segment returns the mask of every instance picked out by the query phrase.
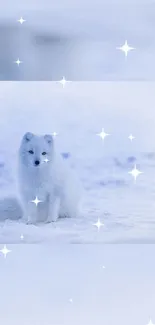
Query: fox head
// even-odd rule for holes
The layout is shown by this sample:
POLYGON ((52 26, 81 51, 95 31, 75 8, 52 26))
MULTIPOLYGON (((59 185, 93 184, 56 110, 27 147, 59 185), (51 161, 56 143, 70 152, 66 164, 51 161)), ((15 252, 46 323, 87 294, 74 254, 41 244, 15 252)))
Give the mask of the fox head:
POLYGON ((27 132, 23 137, 20 148, 19 153, 20 157, 19 157, 22 162, 25 166, 37 168, 41 168, 53 160, 53 153, 54 149, 53 144, 53 137, 50 135, 39 136, 32 134, 34 133, 27 132))

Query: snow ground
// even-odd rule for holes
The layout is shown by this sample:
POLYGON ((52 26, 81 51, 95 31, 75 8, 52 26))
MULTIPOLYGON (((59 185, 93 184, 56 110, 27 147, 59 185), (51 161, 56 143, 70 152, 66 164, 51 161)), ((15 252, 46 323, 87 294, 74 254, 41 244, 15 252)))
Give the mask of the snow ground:
MULTIPOLYGON (((0 200, 0 241, 0 250, 5 243, 12 252, 5 258, 0 252, 0 323, 4 325, 84 325, 123 324, 132 325, 147 325, 150 319, 155 323, 154 303, 155 299, 154 262, 154 245, 133 245, 135 243, 154 243, 154 174, 155 160, 154 137, 154 114, 155 99, 153 83, 70 83, 64 90, 57 83, 0 83, 0 105, 1 109, 0 124, 1 135, 0 140, 0 197, 6 196, 6 201, 0 200), (70 153, 69 160, 76 170, 85 188, 82 206, 82 216, 77 220, 61 220, 55 225, 26 226, 17 220, 5 221, 8 197, 15 197, 16 159, 20 138, 27 129, 40 133, 57 131, 60 135, 55 139, 59 152, 70 153), (127 172, 133 167, 135 157, 138 167, 145 173, 139 176, 136 186, 127 172), (104 143, 95 135, 103 128, 112 135, 106 138, 104 143), (92 225, 99 216, 105 225, 99 232, 92 225), (91 243, 128 243, 132 245, 87 245, 91 243), (136 138, 131 144, 127 137, 132 132, 136 138), (64 245, 65 243, 80 244, 85 245, 64 245), (24 234, 24 239, 19 238, 24 234)), ((72 36, 86 36, 70 52, 67 63, 64 57, 54 79, 60 79, 64 73, 67 78, 73 80, 154 80, 154 24, 155 4, 154 0, 126 0, 125 2, 112 0, 105 1, 99 0, 92 2, 85 0, 72 1, 68 0, 58 1, 36 0, 18 1, 7 0, 1 3, 0 17, 5 24, 15 22, 21 15, 27 19, 28 32, 31 28, 37 32, 53 30, 57 33, 72 36), (122 53, 115 50, 116 46, 122 45, 126 38, 131 46, 136 46, 136 51, 131 52, 126 62, 122 53)), ((20 55, 24 62, 20 70, 12 67, 14 79, 32 78, 30 71, 37 61, 42 70, 39 76, 43 77, 43 61, 45 52, 47 65, 46 76, 50 80, 51 74, 47 70, 52 70, 51 51, 42 49, 41 60, 31 61, 31 46, 22 32, 20 49, 17 45, 19 35, 15 32, 16 36, 11 46, 1 46, 1 73, 5 62, 6 80, 14 59, 20 55), (24 71, 24 78, 14 74, 24 71)), ((12 218, 21 213, 19 207, 9 200, 10 208, 14 208, 12 218)), ((59 59, 57 54, 54 66, 59 59)))
MULTIPOLYGON (((0 243, 21 243, 21 233, 24 237, 23 243, 137 243, 155 243, 155 226, 154 179, 153 174, 155 165, 154 124, 155 115, 154 110, 155 102, 154 83, 131 82, 125 83, 96 82, 88 83, 76 82, 70 83, 63 89, 59 83, 49 82, 10 82, 6 83, 1 82, 0 92, 1 112, 0 128, 2 136, 0 140, 0 179, 1 197, 16 197, 16 162, 18 149, 21 138, 26 131, 42 134, 57 131, 58 135, 55 140, 58 151, 69 155, 68 160, 81 179, 84 189, 81 205, 81 216, 77 219, 61 219, 57 223, 49 225, 27 226, 20 221, 10 220, 3 220, 6 216, 6 202, 0 201, 0 243), (138 177, 136 185, 133 179, 128 173, 135 165, 144 173, 138 177), (103 127, 109 135, 104 142, 95 134, 100 132, 103 127), (97 222, 98 218, 104 223, 99 232, 93 224, 97 222), (136 138, 131 144, 128 137, 131 132, 136 138)), ((20 213, 17 206, 17 213, 13 211, 12 218, 17 218, 20 213)))
POLYGON ((19 324, 28 325, 77 325, 81 324, 98 325, 108 324, 147 325, 151 318, 153 325, 155 320, 155 311, 154 307, 155 295, 155 283, 154 279, 155 269, 154 257, 155 249, 155 245, 45 245, 7 245, 12 252, 8 254, 6 259, 0 254, 1 293, 0 298, 0 310, 1 324, 6 325, 19 324))

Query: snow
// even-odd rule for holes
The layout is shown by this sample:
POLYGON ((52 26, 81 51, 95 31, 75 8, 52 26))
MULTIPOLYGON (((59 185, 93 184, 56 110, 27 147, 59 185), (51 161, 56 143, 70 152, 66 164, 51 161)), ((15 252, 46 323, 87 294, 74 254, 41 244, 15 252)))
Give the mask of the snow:
POLYGON ((64 74, 67 80, 92 81, 68 83, 64 90, 57 82, 0 82, 0 89, 0 221, 0 250, 6 245, 11 251, 5 260, 0 251, 0 324, 6 325, 101 325, 106 324, 147 325, 151 319, 155 324, 155 280, 154 246, 155 220, 154 191, 155 145, 154 111, 155 103, 154 83, 148 81, 154 80, 155 70, 154 60, 155 54, 154 38, 155 16, 155 0, 110 0, 106 1, 70 0, 48 1, 35 0, 19 1, 6 0, 0 4, 0 41, 1 45, 0 60, 0 80, 60 80, 64 74), (20 207, 17 201, 16 181, 16 159, 21 138, 26 130, 42 134, 46 133, 59 132, 55 139, 57 148, 78 174, 84 188, 81 206, 81 216, 77 219, 61 219, 55 224, 26 225, 18 218, 21 214, 20 207), (126 39, 136 50, 131 51, 126 59, 116 47, 123 45, 126 39), (135 163, 143 173, 137 179, 136 185, 129 174, 135 163), (103 142, 96 134, 103 128, 110 134, 103 142), (99 219, 105 225, 98 231, 94 224, 99 219), (18 67, 13 63, 18 57, 24 62, 18 67), (21 26, 17 21, 22 16, 27 22, 21 26), (127 138, 131 133, 136 137, 132 142, 127 138), (93 82, 98 80, 106 82, 93 82))
POLYGON ((154 80, 155 70, 154 62, 155 50, 154 42, 155 12, 155 3, 153 0, 119 1, 114 0, 108 1, 90 1, 86 0, 82 1, 74 1, 67 0, 51 2, 50 0, 42 1, 16 1, 8 0, 1 6, 0 19, 0 32, 1 50, 0 57, 1 65, 0 80, 59 80, 64 74, 68 80, 80 81, 127 80, 154 80), (131 51, 126 61, 123 53, 116 49, 124 44, 126 39, 129 45, 137 49, 131 51), (19 58, 24 63, 18 68, 13 62, 19 58), (21 16, 27 21, 22 25, 17 21, 21 16))
POLYGON ((12 251, 8 254, 6 260, 0 253, 1 286, 0 307, 1 323, 5 325, 19 324, 28 325, 49 325, 53 324, 60 325, 84 325, 121 324, 133 325, 140 324, 147 325, 151 318, 154 325, 155 320, 155 312, 154 308, 155 294, 155 284, 154 280, 155 266, 153 259, 155 251, 154 245, 60 245, 34 245, 21 245, 8 245, 8 248, 12 251))
POLYGON ((21 243, 21 234, 23 234, 23 243, 99 243, 154 243, 155 222, 154 217, 155 206, 154 201, 154 181, 153 174, 155 163, 154 130, 154 114, 155 99, 153 83, 130 82, 126 83, 120 82, 75 82, 67 84, 64 90, 58 82, 10 82, 6 83, 1 82, 0 92, 1 110, 0 128, 2 136, 0 140, 0 185, 1 189, 0 216, 0 244, 21 243), (79 219, 61 219, 56 223, 49 225, 41 224, 37 226, 26 225, 20 220, 4 220, 8 215, 6 209, 8 204, 12 219, 18 218, 21 213, 16 202, 16 165, 18 149, 22 135, 28 131, 40 134, 57 132, 59 136, 55 138, 57 149, 75 170, 81 181, 84 189, 81 205, 81 211, 79 219), (136 162, 138 169, 144 173, 137 177, 137 184, 128 172, 132 170, 136 162), (104 141, 97 135, 103 127, 109 135, 104 141), (98 231, 94 224, 99 219, 105 225, 98 231), (136 138, 131 142, 127 137, 132 133, 136 138))

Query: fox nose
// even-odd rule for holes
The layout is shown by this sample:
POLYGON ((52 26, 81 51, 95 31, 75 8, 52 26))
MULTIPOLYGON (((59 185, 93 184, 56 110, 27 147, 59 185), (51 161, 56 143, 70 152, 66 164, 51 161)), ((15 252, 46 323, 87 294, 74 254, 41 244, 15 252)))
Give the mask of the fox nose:
POLYGON ((35 164, 37 167, 40 163, 40 161, 38 160, 37 161, 36 159, 35 164))

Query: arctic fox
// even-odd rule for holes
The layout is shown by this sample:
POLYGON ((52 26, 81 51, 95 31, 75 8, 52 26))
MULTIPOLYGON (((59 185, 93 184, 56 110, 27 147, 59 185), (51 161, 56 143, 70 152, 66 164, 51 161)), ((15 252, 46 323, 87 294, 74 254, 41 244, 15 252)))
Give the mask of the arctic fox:
POLYGON ((24 218, 27 223, 35 224, 37 222, 42 221, 49 222, 56 221, 58 217, 76 217, 78 214, 80 195, 80 184, 77 178, 67 166, 63 158, 57 154, 54 145, 53 137, 51 135, 37 136, 27 131, 22 140, 19 150, 19 188, 23 206, 24 218))

